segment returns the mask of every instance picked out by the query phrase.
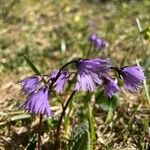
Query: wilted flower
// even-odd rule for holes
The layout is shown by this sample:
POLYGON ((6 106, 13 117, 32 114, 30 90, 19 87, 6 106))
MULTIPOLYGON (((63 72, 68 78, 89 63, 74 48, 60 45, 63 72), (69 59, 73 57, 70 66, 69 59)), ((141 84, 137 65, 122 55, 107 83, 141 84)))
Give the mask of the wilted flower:
POLYGON ((139 86, 141 86, 142 85, 145 78, 144 73, 141 67, 136 66, 133 66, 129 67, 123 67, 119 70, 119 74, 122 76, 124 84, 125 89, 130 91, 133 92, 137 90, 138 90, 139 86))
POLYGON ((21 107, 26 110, 26 111, 31 113, 34 114, 39 114, 47 116, 47 117, 52 116, 53 116, 53 112, 50 110, 48 98, 48 90, 49 90, 47 86, 45 86, 41 87, 37 92, 34 92, 29 95, 28 95, 27 99, 21 107))
POLYGON ((120 90, 118 86, 115 81, 110 78, 109 78, 105 76, 106 77, 103 77, 104 92, 104 95, 108 97, 112 97, 116 92, 120 91, 120 90))
POLYGON ((95 47, 100 50, 104 48, 105 46, 105 44, 104 40, 103 40, 99 38, 98 37, 95 41, 95 47))
POLYGON ((28 95, 29 94, 35 91, 35 90, 37 86, 41 80, 41 77, 39 76, 33 76, 29 77, 25 79, 20 81, 21 87, 23 88, 20 90, 24 93, 28 95))
POLYGON ((102 84, 102 81, 99 76, 100 74, 104 74, 108 72, 110 66, 109 65, 109 60, 107 59, 100 59, 96 58, 98 59, 89 59, 81 60, 81 59, 77 62, 76 66, 77 64, 77 82, 75 86, 75 90, 92 91, 96 88, 96 85, 101 84, 102 84))
MULTIPOLYGON (((63 89, 65 84, 69 78, 69 73, 66 71, 61 71, 60 75, 56 81, 55 80, 54 86, 55 90, 59 93, 63 93, 63 89)), ((55 79, 59 71, 60 70, 56 70, 52 72, 51 75, 50 74, 52 80, 55 79)))

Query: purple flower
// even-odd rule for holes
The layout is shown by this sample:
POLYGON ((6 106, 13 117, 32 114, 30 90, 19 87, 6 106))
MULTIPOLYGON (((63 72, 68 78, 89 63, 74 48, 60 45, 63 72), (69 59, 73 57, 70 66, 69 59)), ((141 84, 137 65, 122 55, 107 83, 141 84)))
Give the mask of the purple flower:
POLYGON ((80 91, 78 90, 89 91, 93 91, 96 87, 99 83, 99 85, 102 84, 102 81, 99 76, 100 74, 104 74, 108 72, 109 70, 109 60, 107 59, 100 59, 96 58, 98 59, 92 59, 88 60, 90 59, 82 60, 81 59, 77 62, 76 66, 77 64, 77 82, 75 86, 75 90, 80 91))
POLYGON ((82 68, 89 71, 94 73, 97 74, 104 74, 108 72, 110 70, 109 59, 102 59, 96 58, 94 59, 89 59, 79 60, 77 64, 77 70, 79 67, 79 70, 82 70, 82 68))
POLYGON ((48 90, 49 90, 47 86, 45 86, 41 87, 37 92, 32 93, 29 95, 28 95, 27 99, 21 107, 22 108, 26 110, 26 111, 31 113, 34 114, 39 114, 47 116, 47 117, 52 116, 53 116, 53 112, 50 110, 48 98, 48 90))
POLYGON ((102 83, 96 74, 94 77, 93 75, 89 73, 90 74, 87 74, 83 72, 84 73, 79 73, 77 76, 77 82, 75 86, 75 90, 80 91, 78 90, 89 91, 94 91, 94 90, 96 87, 96 83, 99 84, 101 84, 102 83))
POLYGON ((99 38, 97 38, 95 42, 95 47, 100 50, 104 48, 105 47, 105 43, 104 40, 103 40, 99 38))
POLYGON ((119 74, 122 76, 125 89, 130 91, 133 92, 137 90, 138 90, 139 86, 141 86, 142 85, 145 78, 144 73, 141 67, 136 66, 132 66, 130 67, 123 67, 119 70, 119 74))
MULTIPOLYGON (((61 73, 57 80, 55 81, 54 86, 55 90, 59 93, 63 93, 63 89, 65 84, 69 78, 69 73, 66 71, 61 71, 61 73)), ((55 78, 57 75, 59 71, 60 70, 56 70, 51 73, 51 78, 52 80, 55 79, 55 78)))
POLYGON ((95 43, 96 39, 97 39, 97 35, 94 33, 90 35, 89 40, 94 43, 95 43))
POLYGON ((104 48, 106 44, 105 41, 100 38, 98 38, 96 34, 92 33, 94 34, 91 34, 90 38, 89 36, 89 40, 94 44, 95 48, 98 48, 96 49, 100 50, 104 48))
POLYGON ((118 86, 115 81, 110 78, 106 77, 103 77, 104 91, 104 95, 111 98, 116 92, 120 91, 119 87, 118 86))
POLYGON ((39 76, 33 76, 29 77, 25 79, 20 81, 21 87, 23 88, 20 90, 24 93, 28 95, 29 94, 35 91, 35 90, 37 86, 41 80, 41 77, 39 76))

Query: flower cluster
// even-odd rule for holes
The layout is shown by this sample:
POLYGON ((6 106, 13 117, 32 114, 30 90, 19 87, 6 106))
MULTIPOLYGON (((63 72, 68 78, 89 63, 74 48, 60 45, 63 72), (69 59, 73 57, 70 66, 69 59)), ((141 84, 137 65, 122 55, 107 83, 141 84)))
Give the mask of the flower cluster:
POLYGON ((42 80, 46 80, 41 77, 43 76, 32 76, 25 79, 21 81, 20 82, 20 83, 22 87, 22 92, 27 95, 27 99, 23 104, 21 107, 25 109, 27 111, 33 114, 40 114, 48 116, 46 117, 53 116, 53 112, 50 110, 49 103, 49 93, 50 87, 53 83, 53 86, 57 93, 61 93, 63 92, 63 88, 65 84, 69 77, 69 73, 66 71, 62 71, 56 70, 46 77, 48 78, 45 84, 43 86, 42 81, 42 80), (55 80, 56 77, 58 73, 60 74, 56 81, 55 80), (56 82, 53 82, 54 81, 56 82))
POLYGON ((104 40, 98 37, 97 36, 94 32, 92 35, 91 33, 91 37, 90 35, 89 39, 92 43, 96 49, 101 50, 105 47, 106 44, 104 40))
POLYGON ((49 75, 44 75, 47 77, 46 80, 41 76, 32 76, 25 79, 20 82, 22 87, 22 91, 26 96, 27 94, 27 100, 23 103, 22 108, 31 113, 36 114, 40 114, 44 115, 48 117, 53 116, 53 112, 51 110, 49 106, 49 95, 52 89, 50 88, 54 88, 54 90, 58 93, 63 93, 63 89, 68 80, 71 74, 67 71, 63 71, 64 68, 68 65, 72 63, 75 63, 76 69, 76 82, 74 88, 75 91, 93 91, 98 87, 104 88, 103 89, 104 96, 111 97, 116 93, 120 91, 120 90, 115 80, 114 80, 109 76, 109 72, 113 70, 117 72, 121 78, 123 82, 125 89, 129 91, 133 92, 139 89, 139 88, 142 84, 144 79, 145 79, 144 73, 141 67, 137 66, 127 66, 119 68, 113 67, 110 66, 110 62, 109 59, 104 59, 96 58, 94 59, 78 59, 77 61, 73 61, 66 64, 60 69, 54 71, 49 75), (43 80, 45 80, 44 82, 43 84, 43 80))

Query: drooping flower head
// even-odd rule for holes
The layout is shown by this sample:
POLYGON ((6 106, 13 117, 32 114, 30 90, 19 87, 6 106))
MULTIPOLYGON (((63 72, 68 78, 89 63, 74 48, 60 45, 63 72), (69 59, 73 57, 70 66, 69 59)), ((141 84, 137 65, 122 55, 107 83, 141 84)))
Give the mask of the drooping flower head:
POLYGON ((97 37, 98 36, 94 33, 90 35, 89 40, 94 43, 96 42, 97 37))
MULTIPOLYGON (((61 71, 60 75, 56 81, 55 81, 54 85, 53 85, 56 91, 56 92, 61 93, 63 93, 63 89, 65 84, 69 78, 69 73, 66 71, 61 71)), ((50 77, 52 80, 55 79, 59 71, 60 70, 57 70, 53 71, 50 75, 50 77)))
POLYGON ((35 90, 37 86, 41 80, 41 77, 39 76, 33 76, 29 77, 25 79, 20 81, 21 87, 22 87, 21 91, 25 94, 27 94, 27 95, 35 91, 35 90))
POLYGON ((95 46, 98 50, 102 50, 105 46, 106 45, 105 41, 99 38, 98 37, 95 41, 95 46))
POLYGON ((105 46, 106 44, 104 40, 100 38, 99 39, 95 33, 94 33, 90 35, 89 40, 93 43, 94 47, 98 49, 98 50, 102 50, 105 46))
POLYGON ((104 74, 108 72, 110 70, 109 59, 102 59, 97 58, 93 59, 89 59, 79 60, 77 66, 77 67, 83 69, 81 68, 85 68, 87 70, 92 72, 96 74, 104 74))
POLYGON ((137 66, 132 66, 130 67, 123 67, 119 70, 119 74, 122 76, 125 89, 130 91, 133 92, 139 89, 140 86, 142 85, 145 78, 144 73, 141 67, 137 66))
POLYGON ((118 86, 114 80, 106 76, 105 76, 101 78, 103 78, 104 91, 104 95, 107 97, 111 97, 110 98, 116 93, 121 90, 119 88, 118 86))
POLYGON ((96 58, 98 59, 87 59, 83 60, 81 59, 77 62, 76 67, 77 65, 77 81, 75 86, 75 90, 80 91, 78 90, 89 91, 93 91, 96 87, 98 84, 102 84, 102 81, 99 76, 100 74, 104 74, 108 72, 110 66, 109 65, 109 60, 107 59, 100 59, 96 58))
POLYGON ((44 115, 48 117, 53 116, 53 112, 50 109, 48 98, 48 90, 49 90, 47 86, 45 86, 47 85, 43 86, 36 92, 34 92, 27 96, 27 100, 25 101, 21 107, 21 108, 26 109, 24 110, 33 114, 39 114, 44 115))

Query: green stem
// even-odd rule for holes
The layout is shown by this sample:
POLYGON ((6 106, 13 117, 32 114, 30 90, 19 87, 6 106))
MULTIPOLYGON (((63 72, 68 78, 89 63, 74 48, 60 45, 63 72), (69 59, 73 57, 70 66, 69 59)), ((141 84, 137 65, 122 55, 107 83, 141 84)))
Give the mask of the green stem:
POLYGON ((88 114, 90 129, 90 133, 91 141, 91 145, 90 149, 93 150, 93 143, 96 137, 95 138, 95 133, 94 122, 94 118, 92 112, 92 110, 89 102, 88 107, 88 114))
MULTIPOLYGON (((143 82, 146 95, 149 105, 150 105, 150 97, 147 84, 146 82, 146 78, 144 81, 145 82, 143 82)), ((139 32, 141 33, 143 30, 139 19, 137 17, 136 21, 138 28, 139 32)), ((143 47, 144 50, 144 42, 143 37, 144 36, 140 35, 142 41, 143 47)), ((137 58, 136 62, 139 67, 140 65, 138 59, 137 58)))
POLYGON ((38 132, 38 150, 41 150, 41 131, 42 121, 43 115, 41 113, 40 118, 38 132))

